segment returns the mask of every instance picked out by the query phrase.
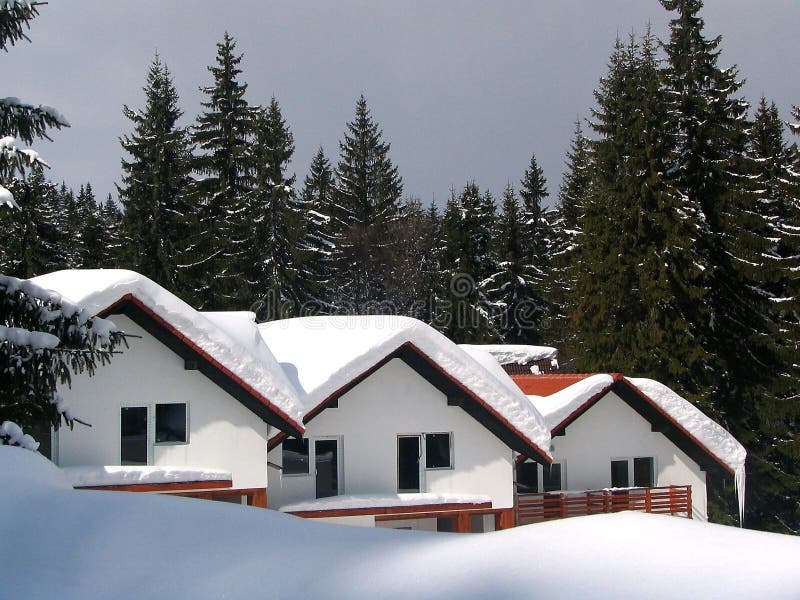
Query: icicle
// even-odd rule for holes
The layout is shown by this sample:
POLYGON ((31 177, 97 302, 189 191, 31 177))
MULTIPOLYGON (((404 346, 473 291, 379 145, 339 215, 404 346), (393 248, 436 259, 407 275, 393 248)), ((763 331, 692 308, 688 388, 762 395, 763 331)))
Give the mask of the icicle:
POLYGON ((737 494, 739 512, 740 522, 740 527, 743 527, 743 521, 745 502, 746 469, 745 468, 744 462, 736 467, 734 474, 735 480, 735 487, 737 494))

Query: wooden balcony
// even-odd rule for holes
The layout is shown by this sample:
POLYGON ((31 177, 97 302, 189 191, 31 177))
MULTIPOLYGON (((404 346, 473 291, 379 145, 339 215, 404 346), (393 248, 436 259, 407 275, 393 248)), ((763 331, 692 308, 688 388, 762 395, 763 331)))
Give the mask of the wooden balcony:
POLYGON ((515 500, 515 525, 522 525, 576 516, 625 511, 634 511, 682 516, 692 518, 692 509, 691 486, 664 486, 666 487, 614 488, 576 492, 567 491, 538 494, 517 494, 515 500))

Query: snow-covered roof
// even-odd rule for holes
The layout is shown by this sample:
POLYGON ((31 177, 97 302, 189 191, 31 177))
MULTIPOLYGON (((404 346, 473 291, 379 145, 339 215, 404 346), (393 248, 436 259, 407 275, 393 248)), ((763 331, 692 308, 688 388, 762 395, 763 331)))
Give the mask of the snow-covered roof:
POLYGON ((411 344, 433 362, 449 377, 478 398, 505 421, 507 426, 547 456, 550 440, 549 430, 536 410, 498 365, 490 359, 476 359, 474 354, 460 348, 446 337, 425 323, 409 317, 382 315, 366 316, 320 316, 289 319, 259 324, 259 328, 265 341, 283 368, 302 400, 307 415, 334 394, 404 345, 411 344))
MULTIPOLYGON (((688 401, 666 386, 654 380, 641 378, 625 378, 618 374, 595 374, 581 379, 565 388, 546 396, 531 395, 527 396, 553 432, 588 408, 594 400, 607 393, 618 381, 627 386, 652 405, 666 418, 692 439, 717 461, 734 474, 740 498, 740 507, 744 506, 744 486, 746 450, 728 431, 688 401)), ((529 390, 534 378, 526 378, 526 386, 529 390)))
POLYGON ((341 495, 288 504, 280 507, 279 511, 293 513, 319 511, 342 510, 362 510, 378 509, 458 504, 491 504, 491 497, 483 495, 479 495, 444 493, 398 493, 390 494, 341 495))
POLYGON ((557 349, 553 347, 512 344, 495 344, 473 345, 461 344, 462 347, 472 347, 480 349, 491 354, 500 365, 513 364, 525 365, 534 362, 549 359, 553 360, 557 359, 558 353, 557 349))
POLYGON ((216 313, 205 314, 197 311, 176 296, 144 276, 132 271, 115 269, 97 269, 93 270, 64 270, 36 277, 31 280, 38 285, 54 292, 94 314, 100 313, 126 297, 133 298, 162 320, 202 352, 225 368, 246 386, 266 405, 281 416, 299 431, 303 430, 302 424, 303 408, 293 387, 269 350, 262 341, 252 320, 247 324, 241 313, 231 313, 227 318, 216 313))
POLYGON ((164 466, 83 466, 79 467, 67 467, 61 468, 68 481, 75 487, 119 486, 153 484, 230 481, 232 477, 231 473, 223 470, 164 466))

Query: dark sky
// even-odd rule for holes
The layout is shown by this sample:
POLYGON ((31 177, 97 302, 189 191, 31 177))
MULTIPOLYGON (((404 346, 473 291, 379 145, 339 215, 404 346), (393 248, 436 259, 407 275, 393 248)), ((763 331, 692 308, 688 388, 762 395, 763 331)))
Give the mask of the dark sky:
MULTIPOLYGON (((666 34, 669 15, 656 0, 572 0, 380 2, 374 0, 311 2, 298 1, 51 0, 31 26, 32 44, 20 44, 2 58, 5 95, 55 106, 71 121, 72 129, 53 133, 54 143, 40 142, 34 146, 52 165, 51 179, 75 186, 90 180, 101 199, 120 181, 120 135, 130 132, 130 124, 122 115, 122 104, 141 108, 146 73, 156 48, 173 73, 185 113, 184 124, 191 123, 199 110, 199 86, 212 82, 206 67, 214 61, 217 43, 227 29, 238 41, 250 104, 265 104, 275 95, 295 136, 296 152, 292 168, 301 183, 313 154, 320 145, 335 159, 345 123, 352 118, 356 99, 363 92, 392 149, 390 155, 405 180, 405 194, 443 202, 451 186, 461 187, 469 178, 498 195, 509 181, 517 184, 534 152, 555 195, 575 120, 587 116, 596 83, 603 74, 616 35, 642 31, 649 20, 658 36, 666 34)), ((723 34, 721 65, 737 64, 747 83, 742 93, 754 104, 762 94, 776 101, 785 119, 792 104, 800 104, 797 28, 800 23, 800 3, 796 0, 705 0, 706 34, 723 34)))

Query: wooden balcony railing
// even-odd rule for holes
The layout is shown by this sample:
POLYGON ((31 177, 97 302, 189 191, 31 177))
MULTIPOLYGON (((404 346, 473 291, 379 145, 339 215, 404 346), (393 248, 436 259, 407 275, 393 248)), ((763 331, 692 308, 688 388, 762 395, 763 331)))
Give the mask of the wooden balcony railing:
POLYGON ((661 514, 677 515, 692 518, 692 509, 691 486, 673 486, 638 488, 614 488, 576 492, 555 492, 540 494, 517 494, 515 501, 515 524, 520 525, 576 516, 625 511, 636 511, 661 514))

